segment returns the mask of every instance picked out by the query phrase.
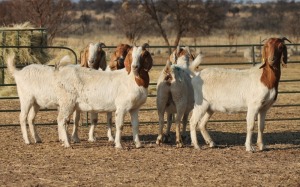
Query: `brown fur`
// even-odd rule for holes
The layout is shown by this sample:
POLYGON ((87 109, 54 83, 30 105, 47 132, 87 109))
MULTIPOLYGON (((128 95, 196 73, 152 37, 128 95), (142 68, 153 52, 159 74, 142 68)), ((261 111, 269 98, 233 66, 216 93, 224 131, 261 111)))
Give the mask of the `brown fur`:
MULTIPOLYGON (((150 53, 145 49, 144 48, 140 58, 140 66, 138 70, 138 73, 139 75, 135 77, 135 80, 138 85, 143 87, 148 88, 150 81, 149 75, 148 71, 152 68, 153 62, 153 60, 150 53)), ((134 48, 131 48, 126 57, 124 62, 126 70, 128 73, 129 74, 131 70, 132 56, 132 49, 134 48)))
POLYGON ((111 58, 109 64, 111 70, 115 70, 124 68, 124 60, 126 57, 129 51, 132 47, 130 45, 126 44, 119 44, 116 48, 115 52, 111 55, 111 58), (124 59, 121 59, 122 55, 124 59))
POLYGON ((287 64, 287 49, 284 43, 284 40, 279 38, 270 38, 265 44, 262 53, 263 61, 263 65, 259 68, 263 68, 263 72, 260 79, 263 84, 270 89, 275 88, 276 92, 275 100, 277 99, 278 89, 279 82, 281 74, 281 67, 280 69, 281 60, 283 65, 287 64))
POLYGON ((88 62, 87 61, 89 53, 88 46, 86 46, 83 50, 82 52, 81 50, 80 57, 80 66, 83 67, 87 67, 88 69, 88 62))
MULTIPOLYGON (((101 46, 103 45, 101 43, 100 46, 98 48, 98 52, 94 64, 93 62, 93 67, 90 67, 94 69, 98 69, 101 68, 103 70, 107 69, 106 68, 106 55, 101 46)), ((80 54, 80 63, 81 67, 85 67, 89 68, 88 62, 89 50, 89 45, 87 45, 80 54)))
MULTIPOLYGON (((184 48, 180 48, 178 52, 177 51, 177 49, 173 50, 176 51, 175 55, 176 57, 176 61, 172 63, 174 63, 176 64, 177 63, 177 59, 182 56, 186 56, 188 53, 188 51, 183 49, 184 48)), ((189 56, 193 61, 195 58, 193 54, 190 54, 189 56)), ((172 62, 172 57, 170 54, 169 60, 172 62)))

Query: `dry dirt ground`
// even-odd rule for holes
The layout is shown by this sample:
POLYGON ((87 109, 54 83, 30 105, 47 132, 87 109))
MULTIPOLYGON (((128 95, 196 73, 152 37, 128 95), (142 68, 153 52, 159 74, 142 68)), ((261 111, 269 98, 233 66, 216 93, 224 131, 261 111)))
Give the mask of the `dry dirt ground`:
MULTIPOLYGON (((108 142, 106 136, 106 127, 100 124, 96 129, 96 135, 97 141, 93 143, 88 142, 88 127, 81 125, 79 133, 81 142, 77 144, 72 143, 72 148, 63 148, 58 140, 57 125, 38 126, 37 128, 43 143, 26 145, 23 141, 20 126, 2 126, 9 124, 19 124, 18 118, 19 112, 0 112, 0 186, 111 186, 240 186, 285 186, 300 187, 300 123, 299 116, 300 106, 294 107, 272 107, 267 115, 267 119, 275 119, 266 122, 265 139, 267 146, 267 151, 250 153, 246 152, 244 145, 246 133, 245 114, 215 114, 208 126, 212 137, 218 145, 217 148, 209 148, 204 142, 202 137, 198 131, 198 140, 202 149, 197 151, 191 147, 188 139, 184 148, 175 148, 174 132, 170 143, 159 146, 155 145, 158 129, 157 114, 155 110, 139 113, 140 120, 144 122, 140 126, 140 138, 144 147, 136 150, 133 143, 131 127, 127 125, 123 128, 122 139, 123 149, 119 150, 115 149, 113 143, 108 142), (218 119, 231 120, 244 120, 241 122, 213 122, 218 119), (280 119, 297 118, 291 121, 285 120, 276 120, 280 119)), ((283 94, 278 97, 276 104, 298 104, 300 99, 299 94, 283 94)), ((56 123, 56 112, 38 112, 36 123, 56 123)), ((20 108, 18 100, 0 100, 0 110, 15 110, 20 108)), ((283 73, 283 79, 299 79, 299 68, 292 64, 283 73)), ((281 91, 299 90, 299 82, 283 83, 279 86, 281 91)), ((154 107, 156 98, 148 98, 145 106, 149 108, 154 107)), ((149 88, 149 94, 155 94, 154 88, 149 88)), ((256 127, 253 142, 254 144, 256 139, 256 127)))
MULTIPOLYGON (((191 148, 189 140, 184 148, 176 148, 174 140, 174 132, 171 137, 173 141, 168 144, 157 146, 155 142, 157 136, 158 124, 140 125, 140 139, 145 147, 138 149, 134 148, 130 126, 124 126, 122 140, 123 149, 119 150, 115 149, 113 144, 107 141, 105 126, 99 125, 96 129, 97 141, 93 143, 87 142, 88 132, 88 127, 81 125, 79 134, 81 142, 77 144, 72 143, 72 148, 63 148, 58 140, 57 125, 37 126, 38 130, 43 143, 26 145, 22 139, 20 127, 0 127, 0 186, 300 186, 300 126, 299 121, 268 122, 265 132, 265 140, 268 146, 267 151, 250 153, 246 152, 244 145, 246 128, 244 123, 224 123, 220 124, 210 123, 209 128, 212 136, 218 144, 218 148, 209 148, 204 142, 198 131, 198 139, 202 147, 201 151, 191 148)), ((3 114, 0 118, 6 118, 3 114)))

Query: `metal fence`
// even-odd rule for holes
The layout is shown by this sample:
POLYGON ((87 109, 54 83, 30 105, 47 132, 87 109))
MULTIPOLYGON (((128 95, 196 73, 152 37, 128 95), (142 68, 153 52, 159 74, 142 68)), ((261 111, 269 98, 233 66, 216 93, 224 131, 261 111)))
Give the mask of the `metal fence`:
MULTIPOLYGON (((200 52, 204 54, 204 62, 201 66, 206 67, 218 66, 234 68, 248 68, 260 62, 260 50, 261 44, 249 45, 206 45, 190 46, 190 49, 196 54, 200 52)), ((282 72, 283 75, 279 85, 279 99, 282 95, 283 99, 276 103, 272 108, 279 108, 283 111, 289 110, 293 111, 291 115, 287 114, 276 115, 276 111, 271 118, 267 118, 266 121, 282 121, 289 120, 287 121, 300 120, 299 114, 300 100, 300 89, 299 85, 300 79, 300 52, 298 55, 297 48, 300 44, 287 44, 289 49, 290 48, 296 49, 289 57, 288 66, 292 66, 291 67, 288 73, 282 72), (291 84, 291 86, 285 86, 281 89, 282 84, 291 84), (292 97, 295 99, 284 99, 285 98, 290 98, 292 97)), ((154 77, 151 81, 149 89, 149 93, 147 102, 141 109, 141 113, 147 113, 143 115, 150 115, 152 116, 151 120, 146 120, 140 119, 140 124, 158 124, 158 117, 155 106, 156 90, 156 75, 151 75, 154 71, 156 73, 161 71, 165 63, 168 56, 168 46, 151 46, 149 50, 153 54, 154 64, 153 68, 150 72, 150 77, 154 77)), ((0 114, 16 113, 20 112, 20 108, 10 109, 1 106, 3 102, 11 100, 18 101, 18 97, 5 97, 0 95, 0 114)), ((234 117, 231 119, 224 119, 220 118, 216 119, 212 118, 209 122, 240 122, 246 120, 234 117)), ((43 48, 61 49, 71 51, 77 62, 77 55, 73 50, 67 47, 53 46, 39 46, 43 48)), ((33 46, 2 46, 0 48, 32 48, 33 46)), ((51 120, 43 123, 37 123, 37 125, 55 125, 56 121, 51 120)), ((20 125, 17 123, 0 123, 1 127, 20 125)), ((15 87, 15 84, 8 84, 2 83, 0 87, 15 87)), ((0 70, 4 72, 7 69, 2 60, 0 70)), ((56 112, 56 109, 43 109, 39 113, 52 111, 56 112)), ((82 118, 82 123, 88 124, 88 116, 82 118)), ((100 124, 105 124, 106 120, 100 120, 100 124)), ((131 120, 127 120, 124 124, 129 124, 131 120)), ((116 46, 109 46, 106 48, 113 48, 116 46)), ((56 119, 55 113, 53 114, 55 118, 56 119)))

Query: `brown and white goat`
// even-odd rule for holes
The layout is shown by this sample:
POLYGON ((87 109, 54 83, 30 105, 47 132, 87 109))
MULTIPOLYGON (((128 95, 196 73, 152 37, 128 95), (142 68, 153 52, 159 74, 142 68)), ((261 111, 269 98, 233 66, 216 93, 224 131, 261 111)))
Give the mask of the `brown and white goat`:
POLYGON ((73 111, 100 112, 115 112, 116 125, 115 148, 122 148, 120 141, 121 139, 121 131, 124 121, 124 117, 127 112, 129 112, 131 116, 131 122, 133 130, 133 138, 137 148, 141 146, 138 135, 139 131, 138 128, 139 124, 138 115, 140 107, 146 102, 148 92, 147 90, 150 80, 148 72, 152 68, 153 62, 151 55, 145 48, 148 45, 144 45, 139 47, 134 47, 130 50, 125 59, 125 68, 120 70, 112 71, 97 71, 92 69, 73 67, 75 66, 65 66, 59 69, 59 74, 57 74, 57 92, 56 92, 59 97, 58 129, 66 147, 70 147, 65 127, 66 120, 73 111))
POLYGON ((127 54, 132 47, 131 46, 127 44, 122 44, 122 43, 118 45, 115 50, 112 54, 110 59, 109 66, 110 69, 113 70, 121 69, 125 67, 124 63, 125 57, 126 59, 127 54))
MULTIPOLYGON (((111 56, 108 68, 107 67, 106 71, 115 70, 121 69, 125 67, 124 63, 125 57, 126 59, 127 54, 132 47, 127 44, 119 44, 114 51, 111 56)), ((95 141, 94 132, 95 125, 98 123, 98 114, 96 113, 91 113, 91 127, 89 133, 89 139, 87 139, 91 142, 95 141)), ((108 130, 107 133, 108 141, 114 141, 114 139, 112 135, 112 114, 113 113, 109 112, 107 114, 107 126, 108 130)), ((99 52, 97 51, 93 51, 97 53, 99 52)), ((95 56, 97 56, 97 54, 92 55, 95 56)), ((76 128, 75 128, 76 130, 78 129, 76 128)))
POLYGON ((103 70, 103 71, 105 70, 107 65, 106 60, 106 54, 104 50, 103 52, 103 47, 105 47, 105 44, 100 42, 95 44, 93 43, 91 43, 83 49, 80 54, 80 66, 83 67, 92 68, 98 70, 99 68, 103 70))
POLYGON ((183 126, 183 130, 182 135, 186 137, 186 126, 188 121, 188 117, 190 112, 193 108, 194 101, 193 88, 191 82, 191 78, 189 72, 189 61, 191 57, 192 61, 194 59, 188 47, 181 48, 183 47, 178 46, 176 50, 170 55, 169 60, 161 73, 157 83, 157 96, 156 100, 159 119, 159 131, 156 143, 159 144, 170 141, 169 139, 169 135, 172 122, 172 118, 173 114, 176 114, 175 120, 176 126, 176 143, 177 147, 182 147, 183 143, 182 138, 180 134, 180 126, 182 121, 183 126), (167 130, 165 136, 163 134, 164 121, 164 117, 165 111, 167 114, 167 130))
MULTIPOLYGON (((281 62, 284 67, 287 63, 287 48, 284 42, 285 40, 290 41, 285 37, 283 38, 271 38, 266 41, 264 45, 262 54, 263 58, 263 64, 250 69, 242 70, 218 68, 207 68, 197 73, 192 79, 192 83, 194 90, 194 94, 195 102, 194 107, 190 121, 190 130, 192 143, 197 150, 199 147, 196 134, 196 130, 197 124, 200 124, 200 130, 206 143, 213 147, 215 144, 206 129, 207 122, 215 111, 230 113, 234 112, 247 111, 247 133, 245 145, 247 151, 254 151, 252 144, 252 136, 254 128, 255 117, 258 116, 258 132, 257 143, 259 150, 265 150, 265 145, 263 141, 263 133, 265 125, 265 117, 267 112, 276 100, 278 92, 278 86, 281 74, 281 62)), ((190 68, 194 73, 201 62, 202 57, 200 55, 192 63, 190 68)))

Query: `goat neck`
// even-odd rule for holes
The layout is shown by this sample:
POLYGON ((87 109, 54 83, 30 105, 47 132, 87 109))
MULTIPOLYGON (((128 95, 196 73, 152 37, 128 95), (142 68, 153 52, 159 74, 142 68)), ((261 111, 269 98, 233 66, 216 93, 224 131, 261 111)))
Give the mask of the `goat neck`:
POLYGON ((284 45, 284 40, 283 40, 279 38, 269 38, 271 39, 267 40, 263 48, 262 56, 263 58, 263 65, 259 68, 262 68, 261 82, 269 89, 271 89, 275 88, 276 92, 276 95, 274 100, 276 100, 278 92, 278 87, 281 74, 281 62, 283 66, 286 66, 287 62, 287 49, 285 43, 284 45))

